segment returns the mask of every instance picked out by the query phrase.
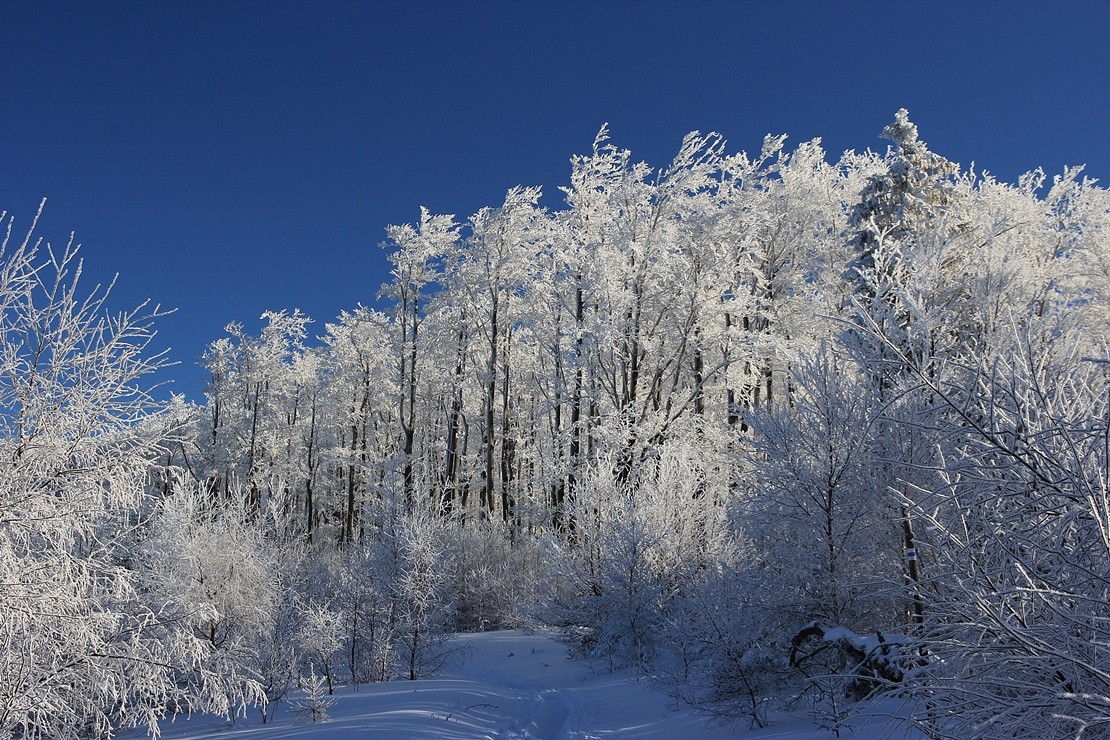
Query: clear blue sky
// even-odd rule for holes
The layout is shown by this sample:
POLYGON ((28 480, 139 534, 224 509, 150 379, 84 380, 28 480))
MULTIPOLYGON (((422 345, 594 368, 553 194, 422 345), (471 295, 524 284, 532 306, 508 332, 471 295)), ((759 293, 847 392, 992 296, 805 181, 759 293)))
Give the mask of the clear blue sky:
POLYGON ((581 1, 211 2, 60 2, 0 0, 0 203, 25 229, 43 196, 49 200, 39 233, 56 244, 76 230, 91 277, 121 276, 115 299, 121 307, 149 297, 179 311, 161 321, 158 342, 181 364, 172 374, 175 390, 199 400, 205 378, 194 362, 232 319, 256 328, 263 310, 301 308, 319 327, 360 302, 371 305, 388 272, 380 244, 387 224, 414 221, 420 206, 465 217, 484 205, 495 205, 516 184, 544 186, 547 204, 557 206, 572 154, 587 152, 600 125, 608 120, 614 142, 654 165, 665 164, 689 130, 720 131, 732 150, 757 150, 765 133, 789 133, 788 146, 821 135, 829 152, 886 148, 877 135, 899 107, 906 107, 932 149, 967 166, 970 161, 1008 181, 1039 165, 1051 173, 1084 162, 1090 175, 1110 183, 1110 2, 837 2, 581 1))

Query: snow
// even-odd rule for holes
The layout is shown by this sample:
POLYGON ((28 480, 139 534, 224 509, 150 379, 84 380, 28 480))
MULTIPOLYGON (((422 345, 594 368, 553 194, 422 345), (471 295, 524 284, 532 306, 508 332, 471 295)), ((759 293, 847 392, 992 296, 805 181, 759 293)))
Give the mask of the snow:
MULTIPOLYGON (((677 708, 647 680, 627 671, 609 672, 602 667, 571 656, 552 632, 503 631, 463 635, 453 638, 461 649, 456 660, 437 678, 374 684, 336 690, 327 723, 312 724, 295 711, 297 697, 281 702, 268 723, 262 725, 257 708, 231 721, 210 716, 196 716, 163 723, 162 736, 168 740, 211 738, 247 739, 322 738, 326 740, 421 738, 432 740, 495 738, 499 740, 685 739, 748 738, 755 740, 803 740, 835 737, 832 732, 817 727, 806 712, 776 716, 773 726, 752 731, 745 725, 719 726, 688 710, 677 708)), ((840 737, 858 740, 903 736, 877 715, 860 730, 841 730, 840 737)), ((133 729, 122 736, 131 739, 143 738, 144 732, 133 729)))

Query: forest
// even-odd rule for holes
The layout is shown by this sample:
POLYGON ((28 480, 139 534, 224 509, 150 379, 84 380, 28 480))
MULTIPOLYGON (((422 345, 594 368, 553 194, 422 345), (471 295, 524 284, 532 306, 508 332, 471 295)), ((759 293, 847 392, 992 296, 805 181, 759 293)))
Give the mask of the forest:
POLYGON ((210 380, 201 403, 150 394, 168 360, 151 348, 160 308, 110 312, 106 290, 84 291, 75 243, 52 246, 6 213, 0 241, 0 735, 21 738, 103 737, 191 712, 266 714, 310 675, 332 688, 431 675, 447 660, 452 633, 510 628, 557 628, 571 649, 613 668, 637 668, 679 702, 717 719, 762 727, 775 708, 806 706, 835 728, 860 702, 893 695, 904 700, 900 722, 931 737, 1110 737, 1110 194, 1076 167, 1050 177, 1038 169, 1008 184, 931 152, 903 109, 883 131, 886 150, 829 157, 817 139, 787 149, 785 136, 767 136, 759 153, 729 153, 720 135, 689 133, 671 163, 653 168, 612 142, 603 126, 588 153, 574 156, 557 207, 540 206, 541 189, 521 186, 465 219, 421 209, 418 221, 385 229, 391 272, 375 308, 355 306, 320 326, 294 308, 267 312, 257 336, 233 322, 201 358, 210 380))

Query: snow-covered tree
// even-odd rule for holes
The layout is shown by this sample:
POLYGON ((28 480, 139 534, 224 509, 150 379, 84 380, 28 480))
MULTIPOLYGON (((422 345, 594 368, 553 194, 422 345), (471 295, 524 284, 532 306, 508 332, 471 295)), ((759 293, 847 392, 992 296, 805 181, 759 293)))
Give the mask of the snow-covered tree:
POLYGON ((164 358, 149 350, 159 309, 148 305, 113 315, 108 309, 109 288, 84 291, 78 248, 72 239, 60 249, 35 239, 33 223, 24 240, 12 239, 13 219, 4 218, 4 232, 0 241, 0 548, 0 734, 16 737, 73 738, 108 734, 118 727, 145 724, 152 728, 174 702, 217 711, 252 688, 231 687, 214 673, 199 671, 191 682, 181 683, 180 673, 201 655, 196 641, 176 639, 166 604, 144 592, 133 565, 154 503, 149 477, 162 440, 143 421, 155 407, 147 391, 164 358))
POLYGON ((236 486, 226 498, 212 499, 206 489, 184 487, 164 500, 154 516, 150 533, 143 545, 144 590, 163 605, 163 612, 177 631, 172 639, 198 644, 203 650, 195 665, 181 671, 188 681, 196 681, 190 673, 219 675, 228 682, 242 686, 242 699, 259 705, 265 718, 268 703, 282 698, 292 677, 293 656, 287 654, 289 635, 275 634, 283 625, 281 618, 286 595, 281 587, 280 551, 266 535, 247 496, 236 486))
POLYGON ((484 208, 471 218, 471 232, 461 256, 456 286, 468 297, 468 315, 474 323, 476 341, 481 347, 475 369, 480 377, 482 389, 482 492, 480 509, 489 517, 497 516, 507 523, 516 516, 514 483, 516 440, 526 435, 512 429, 513 414, 511 406, 514 395, 511 372, 514 341, 513 332, 520 320, 517 300, 529 278, 529 264, 541 250, 540 242, 545 236, 543 212, 538 208, 539 188, 514 188, 507 193, 504 204, 498 208, 484 208))
MULTIPOLYGON (((451 215, 434 215, 422 206, 420 223, 415 226, 408 224, 388 227, 389 242, 382 246, 396 247, 389 257, 393 265, 391 282, 383 286, 383 293, 395 301, 394 326, 397 338, 397 379, 396 418, 400 426, 402 463, 406 503, 414 504, 415 490, 414 474, 417 413, 417 387, 423 374, 420 368, 421 352, 421 326, 425 318, 425 304, 428 292, 440 278, 443 259, 454 251, 459 226, 451 215)), ((347 539, 353 538, 352 523, 348 522, 346 532, 347 539)))
POLYGON ((928 651, 928 662, 912 676, 911 686, 936 713, 917 717, 931 732, 946 737, 1102 737, 1110 728, 1110 659, 1106 605, 1110 600, 1110 405, 1109 356, 1085 357, 1073 351, 1047 350, 1019 337, 1014 344, 1023 349, 1006 358, 969 367, 963 383, 932 388, 955 418, 945 450, 940 486, 912 492, 913 513, 929 530, 922 544, 933 567, 926 581, 931 595, 920 639, 928 651))
POLYGON ((386 465, 395 456, 398 445, 395 430, 397 407, 396 347, 391 340, 392 326, 385 314, 362 307, 352 312, 342 312, 337 321, 326 325, 327 332, 322 339, 326 350, 321 360, 326 366, 317 412, 319 430, 311 440, 329 477, 324 477, 312 501, 314 523, 311 530, 330 518, 340 538, 347 542, 355 540, 373 480, 382 476, 386 465))
POLYGON ((583 475, 575 501, 575 539, 569 543, 551 542, 547 619, 562 627, 584 653, 606 660, 612 667, 649 667, 664 648, 665 624, 682 593, 704 568, 715 567, 719 549, 728 538, 722 506, 699 506, 699 501, 723 500, 725 484, 714 480, 710 466, 688 445, 671 441, 662 447, 658 457, 640 468, 636 478, 623 482, 617 474, 619 462, 605 457, 583 475))
POLYGON ((790 405, 747 415, 754 434, 750 465, 754 473, 754 489, 742 504, 742 526, 762 554, 768 579, 774 582, 779 611, 793 615, 796 628, 813 619, 858 630, 885 629, 897 623, 893 588, 900 580, 900 539, 894 524, 899 514, 887 491, 893 482, 887 461, 875 457, 874 439, 879 410, 865 386, 865 379, 849 358, 837 357, 827 344, 810 357, 804 357, 792 371, 793 393, 790 405))
POLYGON ((850 333, 850 340, 861 345, 859 351, 866 359, 879 391, 890 396, 899 367, 884 351, 888 344, 898 347, 901 354, 923 367, 931 367, 940 357, 958 351, 970 341, 960 323, 968 297, 964 256, 968 250, 958 237, 968 229, 964 219, 965 182, 959 180, 959 166, 928 149, 904 108, 882 132, 893 144, 886 158, 886 170, 870 177, 849 217, 855 255, 844 276, 854 285, 855 322, 865 330, 850 333), (873 341, 874 334, 884 337, 886 341, 873 341))

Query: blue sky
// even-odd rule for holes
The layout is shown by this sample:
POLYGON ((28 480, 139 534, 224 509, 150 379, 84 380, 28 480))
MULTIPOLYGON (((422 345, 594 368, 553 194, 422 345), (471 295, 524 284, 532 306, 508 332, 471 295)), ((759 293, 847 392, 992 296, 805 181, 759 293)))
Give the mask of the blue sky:
POLYGON ((765 133, 789 133, 788 146, 820 135, 830 152, 886 148, 877 135, 899 107, 907 107, 932 150, 1010 180, 1039 165, 1051 173, 1084 162, 1090 176, 1109 182, 1110 2, 805 2, 615 1, 203 2, 59 2, 0 1, 0 209, 15 215, 17 233, 29 225, 41 197, 49 200, 38 234, 57 244, 76 231, 91 280, 121 274, 113 300, 122 308, 149 297, 178 311, 160 322, 158 342, 181 364, 166 376, 174 390, 198 400, 205 381, 196 359, 232 319, 256 328, 263 310, 299 308, 322 324, 359 303, 372 304, 388 273, 381 243, 386 225, 415 220, 420 206, 463 217, 500 200, 513 185, 542 185, 548 205, 557 206, 572 154, 586 152, 602 122, 609 122, 613 141, 654 166, 666 163, 689 130, 720 131, 732 150, 757 150, 765 133))

